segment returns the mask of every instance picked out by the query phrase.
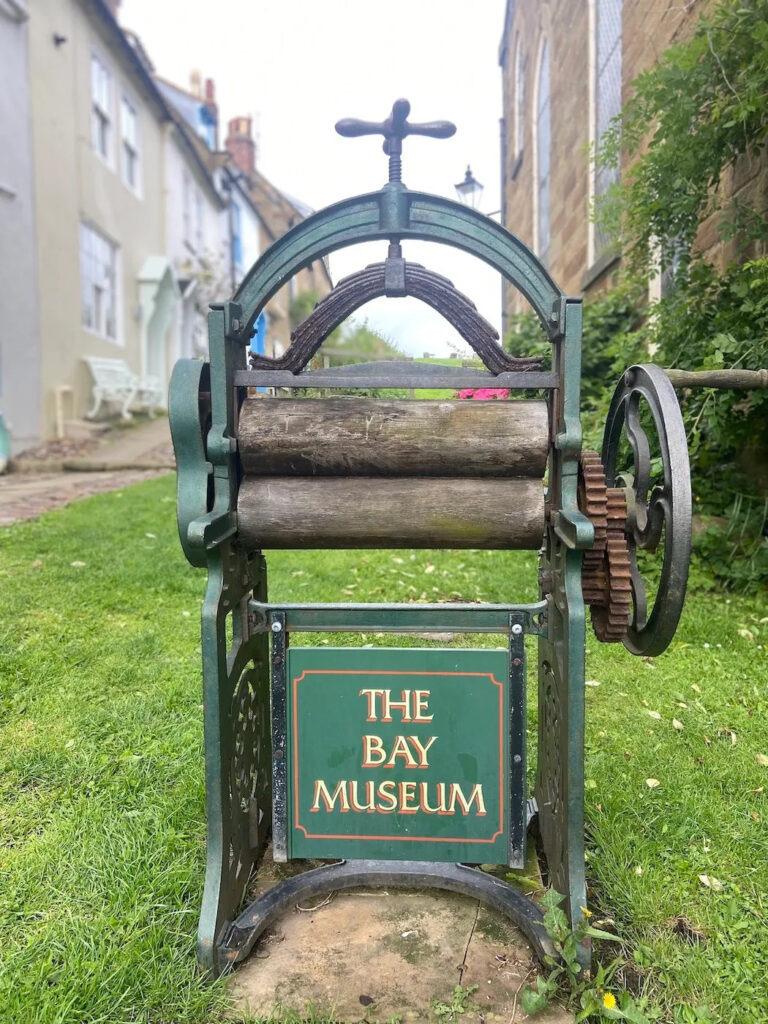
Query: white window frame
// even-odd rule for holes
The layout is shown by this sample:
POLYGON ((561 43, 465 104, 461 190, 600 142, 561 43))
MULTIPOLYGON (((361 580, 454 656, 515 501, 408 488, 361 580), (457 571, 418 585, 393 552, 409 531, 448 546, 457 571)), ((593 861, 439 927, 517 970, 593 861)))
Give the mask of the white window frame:
POLYGON ((189 249, 193 249, 192 240, 192 202, 193 180, 188 168, 184 167, 182 173, 182 241, 189 249))
POLYGON ((194 238, 195 248, 198 254, 202 253, 203 249, 204 220, 203 207, 203 197, 201 187, 195 187, 194 192, 194 238))
MULTIPOLYGON (((592 267, 603 254, 609 250, 605 248, 598 252, 597 244, 597 226, 592 218, 592 213, 597 196, 597 169, 595 155, 599 140, 597 133, 598 103, 598 75, 599 77, 597 36, 598 30, 598 5, 601 0, 588 0, 588 105, 589 109, 588 126, 588 136, 590 155, 588 170, 588 209, 590 213, 588 224, 588 266, 592 267)), ((619 52, 620 68, 623 61, 623 10, 624 4, 622 0, 622 30, 619 41, 619 52)))
POLYGON ((138 106, 131 95, 124 89, 121 93, 120 114, 120 139, 122 179, 127 188, 138 196, 142 196, 142 167, 139 116, 138 106), (128 119, 126 115, 126 106, 132 114, 135 137, 132 139, 127 136, 128 119), (128 158, 127 151, 130 151, 134 161, 134 168, 135 182, 130 182, 128 174, 128 158))
POLYGON ((516 160, 522 156, 524 151, 525 125, 525 64, 522 46, 522 38, 519 32, 516 38, 514 54, 514 97, 513 120, 513 155, 516 160))
POLYGON ((83 217, 79 223, 79 253, 81 296, 81 322, 83 329, 113 344, 123 346, 120 318, 120 248, 116 243, 83 217), (110 264, 104 277, 99 264, 105 253, 111 257, 110 264), (112 317, 109 316, 110 285, 112 301, 112 317), (110 334, 110 320, 112 330, 110 334))
POLYGON ((533 195, 533 251, 548 267, 551 261, 551 179, 552 167, 551 144, 552 140, 551 121, 552 100, 551 95, 551 69, 548 82, 550 133, 549 173, 548 186, 550 201, 548 223, 548 244, 546 252, 542 255, 541 251, 539 195, 540 156, 539 151, 539 110, 541 71, 543 59, 546 50, 548 67, 550 63, 549 49, 547 37, 543 34, 539 43, 533 87, 532 141, 533 159, 532 191, 533 195))
POLYGON ((90 107, 91 141, 92 148, 97 157, 109 167, 114 170, 114 132, 115 128, 114 101, 115 86, 113 73, 109 64, 96 49, 92 49, 90 63, 90 107), (97 71, 104 75, 105 96, 97 95, 97 91, 95 76, 97 71), (97 142, 97 121, 99 130, 99 138, 104 132, 105 142, 105 153, 97 142))

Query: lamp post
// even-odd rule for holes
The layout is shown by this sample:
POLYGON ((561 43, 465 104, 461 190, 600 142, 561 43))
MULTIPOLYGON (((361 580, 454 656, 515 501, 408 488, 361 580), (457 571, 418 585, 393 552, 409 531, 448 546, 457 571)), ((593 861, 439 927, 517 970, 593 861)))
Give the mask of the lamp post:
POLYGON ((455 189, 459 199, 463 204, 473 209, 476 209, 481 195, 483 191, 483 185, 476 180, 472 174, 470 165, 467 165, 464 179, 455 185, 455 189))

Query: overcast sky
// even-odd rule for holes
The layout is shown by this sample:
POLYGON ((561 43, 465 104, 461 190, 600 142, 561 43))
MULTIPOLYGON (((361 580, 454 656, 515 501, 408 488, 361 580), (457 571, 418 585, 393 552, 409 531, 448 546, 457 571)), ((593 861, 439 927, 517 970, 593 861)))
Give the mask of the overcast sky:
MULTIPOLYGON (((409 187, 455 198, 454 184, 461 179, 468 163, 485 188, 479 207, 488 215, 499 209, 499 119, 501 115, 501 80, 497 57, 505 0, 386 0, 287 0, 265 3, 242 0, 122 0, 120 23, 139 34, 159 74, 187 88, 192 69, 215 80, 223 143, 228 118, 246 114, 254 117, 258 168, 281 189, 317 209, 341 199, 378 188, 386 181, 387 164, 379 137, 342 140, 332 128, 341 116, 383 121, 398 96, 411 100, 411 121, 447 119, 457 124, 457 134, 449 141, 414 138, 405 140, 403 180, 409 187)), ((448 339, 460 339, 443 318, 413 299, 379 299, 358 313, 411 354, 448 352, 448 339)), ((408 243, 404 254, 447 276, 476 303, 480 312, 498 327, 500 323, 501 287, 499 276, 482 263, 456 250, 427 243, 408 243)), ((330 257, 334 280, 385 256, 386 242, 345 249, 330 257)))

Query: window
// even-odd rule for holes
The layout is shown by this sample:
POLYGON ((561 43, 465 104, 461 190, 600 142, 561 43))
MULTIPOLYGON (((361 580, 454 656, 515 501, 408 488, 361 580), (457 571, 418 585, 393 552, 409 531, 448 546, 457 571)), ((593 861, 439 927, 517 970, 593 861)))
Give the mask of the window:
MULTIPOLYGON (((597 148, 612 120, 621 112, 622 72, 622 0, 593 0, 594 38, 594 121, 593 140, 597 148)), ((618 168, 597 166, 594 170, 593 197, 597 198, 605 194, 618 179, 618 168)), ((593 261, 610 248, 614 240, 598 225, 594 225, 593 261)))
POLYGON ((81 222, 80 229, 80 261, 83 326, 113 341, 117 341, 117 247, 91 226, 81 222))
POLYGON ((111 150, 112 142, 111 137, 113 117, 112 112, 112 78, 111 73, 106 65, 96 54, 92 54, 91 59, 92 134, 92 144, 95 151, 108 163, 111 159, 111 150))
POLYGON ((192 181, 188 171, 185 168, 183 172, 182 193, 182 234, 183 240, 187 245, 191 246, 192 242, 192 214, 191 210, 192 194, 192 181))
POLYGON ((550 90, 548 46, 545 40, 540 51, 536 90, 536 107, 535 128, 536 136, 535 153, 536 163, 534 205, 535 215, 534 222, 534 247, 538 256, 546 267, 549 263, 550 235, 550 173, 551 141, 550 90))
POLYGON ((514 154, 516 158, 521 156, 524 148, 525 110, 525 66, 521 40, 519 35, 516 42, 515 61, 515 95, 514 118, 514 154))
POLYGON ((201 105, 198 109, 198 118, 197 133, 203 140, 209 149, 215 149, 216 135, 216 126, 217 122, 215 113, 206 105, 201 105))
POLYGON ((121 114, 122 154, 123 179, 126 185, 135 192, 139 192, 139 169, 138 118, 136 108, 128 97, 123 95, 122 99, 121 114))

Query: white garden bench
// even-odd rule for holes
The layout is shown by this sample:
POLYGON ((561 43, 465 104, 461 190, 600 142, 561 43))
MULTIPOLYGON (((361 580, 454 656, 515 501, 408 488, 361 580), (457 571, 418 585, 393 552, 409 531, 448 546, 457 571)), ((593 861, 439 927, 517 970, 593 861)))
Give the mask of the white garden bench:
POLYGON ((121 414, 123 419, 131 419, 129 408, 133 402, 137 401, 141 408, 146 408, 151 418, 155 410, 163 401, 163 389, 157 377, 148 376, 142 379, 133 373, 125 361, 119 359, 95 357, 87 357, 83 360, 88 366, 94 381, 93 392, 94 405, 86 415, 87 419, 94 419, 104 402, 113 402, 121 404, 121 414))

